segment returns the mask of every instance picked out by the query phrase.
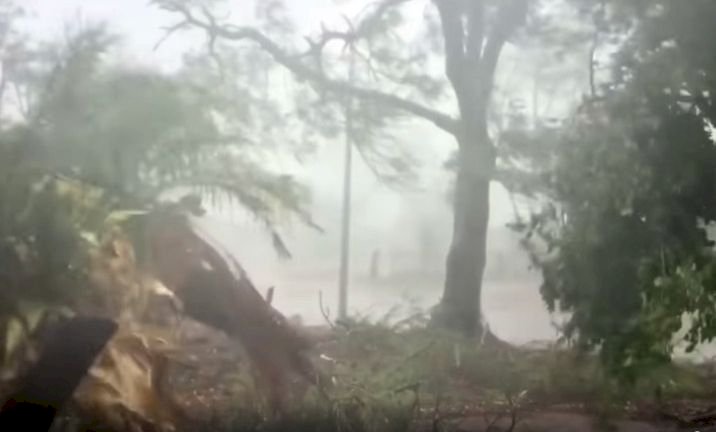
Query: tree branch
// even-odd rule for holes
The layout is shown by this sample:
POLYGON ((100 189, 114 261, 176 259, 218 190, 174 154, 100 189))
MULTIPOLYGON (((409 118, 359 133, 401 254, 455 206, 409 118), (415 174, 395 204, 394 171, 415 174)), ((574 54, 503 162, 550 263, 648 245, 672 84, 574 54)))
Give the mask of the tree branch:
POLYGON ((308 37, 305 38, 310 47, 302 56, 309 56, 319 58, 321 58, 325 46, 334 41, 340 41, 344 42, 345 46, 350 46, 357 37, 356 33, 352 32, 330 31, 324 28, 323 28, 319 38, 312 39, 308 37))
POLYGON ((507 40, 521 24, 525 21, 527 13, 527 6, 528 0, 505 0, 498 11, 496 19, 491 32, 486 42, 480 66, 480 78, 482 85, 482 97, 487 98, 493 86, 494 76, 501 52, 507 40))
POLYGON ((449 0, 435 1, 440 16, 444 41, 445 57, 445 72, 457 94, 462 85, 463 64, 465 58, 464 43, 464 31, 461 16, 461 12, 457 6, 456 2, 449 0))
POLYGON ((350 18, 343 16, 349 30, 343 31, 327 30, 323 24, 319 37, 313 39, 309 37, 305 38, 310 47, 303 56, 311 56, 317 59, 319 64, 322 53, 326 45, 333 41, 341 41, 345 44, 344 48, 350 47, 355 48, 355 44, 358 40, 369 37, 378 26, 378 24, 386 12, 392 8, 412 0, 381 0, 366 6, 359 14, 364 16, 356 26, 350 18))
POLYGON ((255 43, 278 63, 290 71, 299 79, 308 81, 329 91, 383 104, 392 108, 410 113, 433 123, 441 129, 453 135, 457 134, 457 121, 448 115, 418 103, 387 93, 376 90, 363 88, 346 81, 335 80, 327 76, 319 70, 313 69, 302 62, 301 57, 288 52, 256 28, 227 25, 220 26, 213 21, 208 22, 198 18, 185 6, 172 1, 155 1, 159 6, 168 11, 182 14, 185 24, 205 30, 211 39, 219 38, 235 41, 249 40, 255 43))
POLYGON ((165 34, 157 41, 153 47, 153 51, 157 51, 166 40, 170 37, 176 32, 180 30, 185 26, 186 22, 180 22, 176 24, 165 28, 165 34))
POLYGON ((412 0, 382 0, 375 3, 375 7, 371 12, 366 14, 366 17, 362 19, 356 29, 356 34, 367 34, 372 32, 374 25, 378 23, 385 13, 394 7, 395 7, 412 0))

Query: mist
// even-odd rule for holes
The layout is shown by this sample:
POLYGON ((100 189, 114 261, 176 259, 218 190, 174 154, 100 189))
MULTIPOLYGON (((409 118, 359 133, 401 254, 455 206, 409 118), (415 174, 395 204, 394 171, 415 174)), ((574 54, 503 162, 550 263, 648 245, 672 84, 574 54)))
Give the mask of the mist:
POLYGON ((0 1, 0 402, 0 427, 17 423, 40 430, 91 431, 93 422, 113 431, 131 427, 140 432, 195 430, 508 431, 592 431, 603 418, 618 430, 695 430, 713 423, 716 255, 714 246, 716 163, 712 26, 716 8, 707 2, 560 0, 302 0, 130 0, 0 1))

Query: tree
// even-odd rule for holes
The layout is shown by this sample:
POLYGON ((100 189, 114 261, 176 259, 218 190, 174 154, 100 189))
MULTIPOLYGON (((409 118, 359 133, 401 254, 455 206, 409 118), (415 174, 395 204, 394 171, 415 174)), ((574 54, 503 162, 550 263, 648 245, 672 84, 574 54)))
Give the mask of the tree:
MULTIPOLYGON (((146 205, 179 188, 186 188, 213 198, 216 205, 226 202, 237 203, 252 213, 270 232, 279 251, 284 255, 288 253, 276 230, 276 209, 283 208, 310 225, 314 225, 304 206, 308 198, 306 191, 289 176, 268 169, 263 162, 269 157, 269 142, 256 143, 262 136, 262 122, 254 118, 258 103, 247 99, 238 104, 227 105, 224 98, 230 96, 241 97, 241 89, 229 88, 212 75, 209 60, 190 57, 187 67, 172 77, 148 70, 109 68, 102 62, 102 55, 111 49, 115 39, 100 27, 92 27, 71 36, 57 55, 57 61, 45 58, 45 63, 34 66, 42 82, 27 93, 40 92, 26 104, 30 113, 28 127, 37 138, 53 171, 97 185, 123 197, 127 206, 146 205)), ((265 102, 262 107, 262 117, 273 108, 265 102)))
POLYGON ((190 189, 203 198, 216 198, 215 204, 237 203, 255 215, 268 228, 280 253, 288 253, 276 231, 281 209, 311 225, 303 190, 293 179, 259 164, 270 156, 270 142, 261 142, 254 134, 263 123, 251 120, 255 111, 271 112, 271 104, 225 104, 225 97, 235 96, 242 90, 215 79, 206 59, 192 58, 186 68, 174 75, 108 65, 103 54, 110 52, 112 39, 102 27, 90 27, 73 34, 60 46, 28 48, 34 52, 19 68, 30 73, 8 77, 8 85, 19 87, 22 98, 22 118, 7 116, 0 130, 0 359, 3 380, 19 372, 24 364, 31 363, 35 338, 50 312, 108 315, 122 324, 123 338, 113 340, 99 360, 79 403, 92 407, 92 415, 120 422, 120 429, 135 421, 158 424, 164 418, 157 394, 165 367, 143 335, 146 313, 145 294, 153 289, 178 298, 188 315, 227 333, 244 345, 261 377, 269 382, 274 404, 282 401, 287 372, 298 370, 308 378, 313 368, 302 352, 309 344, 258 292, 235 260, 199 234, 192 222, 199 206, 196 197, 184 199, 176 207, 163 205, 168 193, 190 189), (138 233, 136 245, 127 239, 138 233), (138 258, 134 252, 147 252, 138 258))
MULTIPOLYGON (((254 155, 260 153, 253 144, 251 111, 246 109, 242 118, 232 103, 231 121, 221 121, 226 114, 220 95, 209 78, 188 67, 172 77, 150 71, 111 67, 103 59, 113 40, 101 27, 91 27, 71 35, 63 44, 46 47, 29 46, 11 70, 28 72, 2 76, 22 99, 21 117, 7 109, 0 132, 0 339, 0 355, 4 362, 8 323, 19 321, 28 332, 34 326, 23 307, 35 318, 39 309, 86 309, 107 301, 107 293, 101 293, 90 279, 92 254, 101 248, 102 235, 117 212, 149 210, 177 188, 194 190, 202 196, 217 197, 217 203, 234 202, 251 211, 268 228, 279 251, 288 253, 276 230, 280 209, 311 223, 303 207, 306 197, 302 188, 290 178, 259 165, 254 155)), ((7 95, 1 101, 18 103, 7 95)))
POLYGON ((681 329, 684 315, 691 317, 684 334, 690 349, 716 336, 712 303, 716 258, 706 228, 716 220, 716 209, 712 197, 716 190, 716 149, 710 129, 715 120, 713 79, 716 68, 712 58, 703 54, 709 51, 716 5, 705 0, 682 4, 650 0, 631 10, 634 4, 604 2, 609 32, 615 32, 620 42, 611 77, 576 113, 573 120, 559 131, 560 138, 544 173, 540 194, 549 202, 522 227, 532 241, 532 256, 545 277, 542 293, 550 308, 571 312, 565 335, 577 341, 585 349, 598 348, 609 370, 630 383, 649 368, 669 360, 674 349, 673 335, 681 329))
MULTIPOLYGON (((425 5, 425 31, 411 37, 407 24, 419 18, 413 14, 421 9, 413 2, 402 0, 384 0, 370 5, 354 20, 346 19, 346 27, 340 30, 324 28, 315 36, 307 38, 308 48, 302 51, 291 46, 286 13, 280 1, 260 2, 259 11, 263 24, 256 27, 240 26, 222 22, 206 8, 193 7, 191 3, 179 0, 154 0, 159 7, 177 14, 181 19, 170 31, 196 27, 206 32, 211 51, 219 56, 229 41, 257 47, 300 80, 309 84, 317 104, 301 99, 297 110, 304 114, 312 108, 322 113, 336 111, 341 100, 352 98, 355 105, 355 129, 361 135, 355 138, 365 158, 376 151, 395 168, 405 169, 405 162, 395 155, 396 146, 370 146, 378 138, 377 129, 394 129, 405 116, 428 121, 455 139, 458 151, 452 244, 446 262, 447 269, 443 297, 434 314, 434 322, 470 336, 481 332, 480 293, 486 258, 487 225, 489 217, 489 191, 498 155, 488 129, 488 112, 498 64, 504 46, 526 19, 528 2, 524 0, 476 1, 437 0, 425 5), (342 78, 346 63, 333 49, 339 42, 357 59, 354 80, 342 78), (435 65, 431 60, 441 44, 444 63, 442 77, 433 75, 435 65), (458 116, 446 114, 432 107, 454 103, 458 116), (406 42, 412 37, 414 44, 406 42)), ((330 123, 330 114, 319 118, 323 129, 330 123)))

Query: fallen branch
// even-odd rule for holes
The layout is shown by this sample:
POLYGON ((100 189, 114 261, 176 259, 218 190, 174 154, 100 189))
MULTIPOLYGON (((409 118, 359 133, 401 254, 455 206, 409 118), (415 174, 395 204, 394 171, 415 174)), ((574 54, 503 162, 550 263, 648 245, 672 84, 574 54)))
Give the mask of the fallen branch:
POLYGON ((329 315, 330 311, 326 308, 324 308, 323 300, 322 291, 319 291, 319 308, 322 315, 325 321, 329 326, 332 330, 336 330, 336 326, 335 325, 331 320, 329 315))
POLYGON ((154 274, 182 300, 186 314, 199 321, 224 332, 241 343, 248 355, 264 387, 268 392, 269 401, 274 411, 282 410, 290 375, 296 374, 314 385, 319 381, 317 372, 306 355, 312 344, 306 337, 295 329, 281 313, 272 307, 258 291, 241 266, 227 251, 187 215, 174 209, 157 210, 150 218, 147 231, 150 236, 150 251, 154 274))

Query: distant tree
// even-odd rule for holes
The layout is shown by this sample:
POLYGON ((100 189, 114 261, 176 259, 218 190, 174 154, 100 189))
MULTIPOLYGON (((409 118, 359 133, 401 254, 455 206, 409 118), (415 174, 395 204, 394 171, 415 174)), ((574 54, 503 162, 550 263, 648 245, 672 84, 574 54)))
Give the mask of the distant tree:
POLYGON ((355 20, 346 18, 343 28, 325 28, 306 39, 306 50, 301 50, 292 43, 290 21, 281 1, 258 2, 257 13, 261 23, 255 27, 225 23, 206 8, 182 0, 153 0, 159 7, 177 14, 181 19, 171 30, 197 28, 206 31, 210 48, 219 57, 228 50, 228 42, 243 42, 243 47, 257 47, 272 60, 289 70, 297 80, 311 85, 300 89, 301 98, 295 110, 311 123, 328 130, 346 98, 351 99, 356 113, 354 124, 359 151, 375 166, 391 168, 399 173, 411 168, 399 146, 387 145, 378 130, 393 131, 415 118, 425 120, 452 136, 458 145, 453 241, 448 255, 444 294, 433 318, 435 323, 471 336, 482 331, 480 300, 489 214, 489 188, 494 176, 497 153, 488 129, 488 116, 497 67, 503 48, 527 18, 527 0, 478 0, 469 2, 450 0, 417 2, 402 0, 383 0, 367 5, 355 20), (346 80, 347 56, 353 56, 356 70, 353 80, 346 80), (443 113, 436 106, 454 106, 455 115, 443 113), (421 19, 424 25, 417 31, 411 25, 421 19), (343 55, 335 50, 337 43, 344 46, 343 55), (438 72, 437 58, 443 62, 442 73, 438 72))
POLYGON ((220 100, 233 94, 226 88, 217 88, 211 78, 188 66, 175 76, 150 71, 112 67, 104 60, 113 40, 101 27, 91 27, 71 34, 64 43, 41 47, 29 41, 10 68, 2 70, 8 87, 18 90, 1 96, 6 108, 0 127, 0 348, 0 362, 4 363, 8 322, 20 322, 29 331, 24 309, 29 307, 34 318, 39 308, 84 304, 94 299, 87 271, 92 254, 99 246, 99 238, 116 212, 147 210, 176 188, 192 190, 205 197, 217 198, 217 204, 235 202, 252 213, 267 227, 280 253, 288 253, 276 230, 282 210, 311 224, 309 215, 303 208, 307 198, 303 189, 289 177, 273 171, 257 161, 265 161, 269 152, 252 141, 254 130, 261 122, 251 123, 251 101, 241 108, 232 101, 230 116, 220 100), (244 117, 235 115, 243 108, 244 117))

